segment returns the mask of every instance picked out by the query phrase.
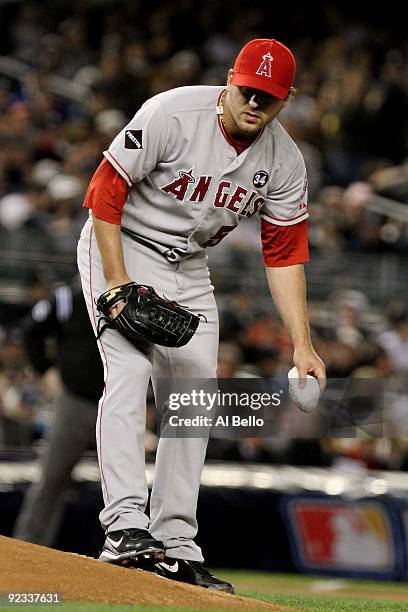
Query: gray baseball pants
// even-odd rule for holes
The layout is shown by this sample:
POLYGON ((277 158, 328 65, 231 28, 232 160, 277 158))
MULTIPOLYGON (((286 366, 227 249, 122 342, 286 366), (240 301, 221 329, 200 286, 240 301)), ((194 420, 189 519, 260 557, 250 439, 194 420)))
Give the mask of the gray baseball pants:
MULTIPOLYGON (((115 330, 106 330, 98 343, 105 371, 105 389, 99 404, 97 424, 97 445, 102 487, 105 506, 100 515, 101 523, 106 532, 129 528, 148 529, 152 536, 164 543, 167 555, 174 558, 203 561, 201 550, 193 540, 197 532, 196 508, 202 470, 208 441, 207 437, 161 437, 157 449, 154 483, 150 503, 150 520, 145 512, 148 499, 148 488, 146 480, 144 439, 146 416, 146 393, 150 377, 154 387, 159 379, 215 378, 218 346, 218 315, 207 265, 207 255, 201 253, 178 263, 170 263, 160 254, 140 244, 125 234, 122 239, 126 267, 130 277, 137 282, 154 286, 158 293, 189 307, 194 313, 203 313, 208 321, 200 324, 197 332, 186 346, 179 348, 170 348, 154 345, 148 353, 140 352, 115 330)), ((106 288, 100 255, 90 218, 84 226, 78 245, 78 264, 85 298, 92 325, 96 330, 97 314, 94 301, 106 288)))

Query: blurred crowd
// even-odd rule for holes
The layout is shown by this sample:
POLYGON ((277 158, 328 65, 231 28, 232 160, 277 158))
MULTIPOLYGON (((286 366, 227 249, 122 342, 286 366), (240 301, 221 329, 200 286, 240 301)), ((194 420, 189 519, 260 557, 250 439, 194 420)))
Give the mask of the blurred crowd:
MULTIPOLYGON (((408 469, 408 313, 405 303, 397 300, 389 304, 383 317, 359 291, 344 291, 332 297, 330 316, 326 322, 320 319, 320 310, 311 313, 314 346, 327 365, 328 386, 318 411, 311 415, 304 415, 286 399, 273 414, 274 424, 267 437, 258 437, 218 440, 209 444, 209 459, 233 460, 325 466, 340 464, 344 467, 408 469), (357 383, 347 395, 344 385, 345 380, 357 383)), ((27 334, 27 320, 38 319, 46 301, 41 299, 29 314, 2 329, 0 348, 0 447, 19 447, 41 442, 49 432, 56 417, 54 406, 69 381, 68 389, 86 388, 95 375, 96 366, 103 370, 98 358, 83 364, 75 377, 75 352, 79 357, 88 354, 90 341, 79 329, 79 313, 75 313, 66 334, 68 342, 62 355, 60 345, 60 338, 56 330, 41 329, 41 318, 38 332, 27 334), (63 385, 61 378, 64 370, 70 372, 63 385), (42 336, 43 347, 39 354, 39 341, 42 336)), ((292 366, 292 348, 288 335, 269 307, 260 306, 256 297, 238 291, 220 300, 220 344, 217 375, 221 379, 256 379, 262 391, 287 389, 287 372, 292 366)), ((159 421, 151 390, 148 398, 146 448, 147 457, 153 458, 156 449, 159 421)), ((97 399, 100 394, 95 391, 92 401, 96 412, 97 399)))
POLYGON ((369 213, 364 207, 373 192, 404 202, 408 200, 407 136, 408 132, 407 43, 402 23, 390 12, 388 22, 367 23, 368 16, 348 15, 347 19, 332 5, 302 13, 275 15, 275 8, 263 2, 197 2, 186 0, 178 3, 158 2, 3 2, 0 8, 1 52, 19 63, 0 72, 0 222, 2 238, 11 249, 29 248, 34 251, 73 253, 84 215, 80 205, 88 182, 101 157, 101 152, 147 97, 172 87, 194 84, 222 84, 241 44, 254 36, 276 36, 292 47, 298 60, 297 94, 281 119, 302 150, 308 167, 310 200, 313 204, 312 246, 321 250, 329 242, 334 250, 363 249, 408 252, 407 224, 369 213), (348 193, 348 185, 357 181, 360 188, 348 193))
MULTIPOLYGON (((408 253, 408 47, 403 17, 390 6, 386 17, 349 7, 347 16, 332 3, 309 5, 306 10, 280 7, 258 0, 153 2, 53 1, 2 2, 0 9, 0 250, 13 260, 27 256, 27 266, 11 272, 5 268, 0 288, 0 444, 23 445, 42 438, 56 391, 54 376, 35 376, 27 360, 21 336, 21 323, 36 301, 48 296, 57 278, 34 263, 44 255, 73 261, 78 237, 86 215, 81 205, 90 178, 101 159, 101 152, 147 98, 168 88, 196 84, 222 84, 240 46, 253 37, 275 37, 292 47, 298 61, 297 94, 279 118, 303 152, 308 170, 310 210, 310 247, 314 261, 350 256, 376 258, 388 253, 403 259, 408 253), (9 295, 16 282, 21 300, 9 295), (371 206, 376 197, 383 205, 380 211, 371 206), (394 214, 388 213, 386 203, 392 199, 394 214)), ((327 364, 328 376, 401 380, 408 373, 408 305, 406 291, 391 296, 386 305, 373 302, 363 291, 334 291, 321 303, 309 303, 315 347, 327 364)), ((223 291, 222 283, 217 287, 221 316, 220 377, 255 376, 267 379, 281 377, 291 366, 291 343, 273 311, 251 291, 223 291)), ((301 462, 329 465, 337 456, 351 456, 370 466, 396 467, 405 466, 405 443, 362 441, 344 448, 327 440, 290 443, 252 439, 221 450, 224 458, 301 462)), ((217 261, 235 262, 241 252, 260 251, 258 222, 252 219, 236 238, 232 235, 211 257, 216 273, 217 261)), ((152 433, 148 449, 154 453, 154 417, 150 417, 152 433)), ((408 403, 402 390, 402 401, 408 403)))

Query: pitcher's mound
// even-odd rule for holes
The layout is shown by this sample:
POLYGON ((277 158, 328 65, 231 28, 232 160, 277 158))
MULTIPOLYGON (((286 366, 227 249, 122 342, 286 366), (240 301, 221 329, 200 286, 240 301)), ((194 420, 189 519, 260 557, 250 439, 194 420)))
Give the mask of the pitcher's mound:
POLYGON ((178 609, 185 607, 199 609, 250 610, 289 610, 280 606, 238 596, 215 592, 198 587, 161 578, 152 573, 124 568, 103 563, 94 559, 71 553, 67 553, 21 541, 0 536, 0 592, 59 592, 65 601, 109 603, 158 606, 166 606, 178 609))

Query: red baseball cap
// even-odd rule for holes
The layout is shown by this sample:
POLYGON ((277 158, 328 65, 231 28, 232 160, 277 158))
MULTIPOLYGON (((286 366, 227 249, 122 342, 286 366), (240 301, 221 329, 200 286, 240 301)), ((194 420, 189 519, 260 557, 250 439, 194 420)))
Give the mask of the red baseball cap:
POLYGON ((296 70, 296 62, 292 53, 285 45, 274 39, 253 39, 246 44, 241 50, 238 55, 235 62, 232 83, 237 86, 245 86, 261 90, 280 99, 285 99, 294 81, 296 70))

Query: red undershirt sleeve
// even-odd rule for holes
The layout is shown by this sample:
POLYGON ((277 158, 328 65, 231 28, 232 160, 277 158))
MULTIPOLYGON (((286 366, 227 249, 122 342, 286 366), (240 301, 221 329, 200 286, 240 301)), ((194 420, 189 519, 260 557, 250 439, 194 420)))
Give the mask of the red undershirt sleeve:
POLYGON ((109 223, 120 225, 123 208, 128 196, 129 188, 125 180, 116 170, 107 159, 104 159, 98 167, 92 178, 87 191, 83 205, 84 208, 92 209, 93 215, 109 223))
POLYGON ((309 260, 308 245, 308 224, 307 219, 296 224, 288 226, 278 226, 261 219, 261 225, 262 250, 265 265, 268 267, 284 267, 307 262, 309 260))

